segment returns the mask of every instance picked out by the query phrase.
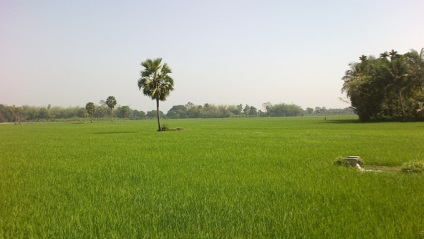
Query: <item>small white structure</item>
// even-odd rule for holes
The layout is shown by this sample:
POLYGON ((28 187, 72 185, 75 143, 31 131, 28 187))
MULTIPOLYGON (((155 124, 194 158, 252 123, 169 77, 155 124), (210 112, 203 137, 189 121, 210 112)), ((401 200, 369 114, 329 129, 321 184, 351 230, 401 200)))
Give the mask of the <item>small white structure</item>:
POLYGON ((363 171, 364 169, 362 168, 363 162, 361 158, 359 157, 361 156, 349 156, 345 159, 352 167, 356 167, 360 170, 363 171))

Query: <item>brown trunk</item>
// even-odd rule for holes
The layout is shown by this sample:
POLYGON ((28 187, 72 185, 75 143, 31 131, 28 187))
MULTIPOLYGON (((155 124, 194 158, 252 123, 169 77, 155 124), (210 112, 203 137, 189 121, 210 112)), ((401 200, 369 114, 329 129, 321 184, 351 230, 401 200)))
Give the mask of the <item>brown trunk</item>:
POLYGON ((157 113, 158 127, 158 131, 161 131, 160 121, 159 106, 159 99, 156 99, 157 107, 157 113))
POLYGON ((403 103, 403 99, 402 95, 401 90, 399 90, 399 94, 401 107, 403 115, 404 120, 406 117, 407 119, 406 111, 405 113, 405 108, 403 103))

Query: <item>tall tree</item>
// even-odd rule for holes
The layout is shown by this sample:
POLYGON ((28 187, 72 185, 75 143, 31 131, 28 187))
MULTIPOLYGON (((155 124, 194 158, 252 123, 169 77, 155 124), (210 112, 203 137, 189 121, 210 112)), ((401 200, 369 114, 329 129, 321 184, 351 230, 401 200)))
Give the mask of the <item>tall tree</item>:
POLYGON ((250 110, 250 106, 249 106, 246 104, 243 110, 244 116, 247 117, 248 117, 250 110))
POLYGON ((21 124, 21 117, 22 111, 22 107, 16 107, 14 104, 13 107, 13 111, 15 118, 15 125, 17 124, 21 124))
POLYGON ((253 116, 253 117, 257 116, 258 113, 256 108, 254 106, 250 106, 249 115, 249 116, 253 116))
POLYGON ((108 106, 110 110, 111 119, 113 122, 113 117, 112 113, 113 109, 117 103, 117 102, 114 96, 109 96, 106 101, 106 105, 108 106))
POLYGON ((140 64, 145 68, 141 72, 141 77, 138 81, 138 86, 140 90, 143 89, 143 94, 150 97, 152 100, 156 100, 156 108, 158 127, 158 131, 161 131, 159 108, 159 101, 165 101, 166 99, 174 88, 174 80, 168 75, 172 72, 170 68, 166 63, 162 64, 162 58, 155 59, 148 59, 140 64))
POLYGON ((93 102, 89 102, 87 103, 85 108, 88 115, 90 115, 90 120, 92 124, 92 116, 94 113, 96 108, 93 102))
POLYGON ((187 118, 187 107, 183 105, 175 105, 166 113, 167 118, 187 118))
POLYGON ((309 107, 307 107, 306 110, 307 114, 312 114, 314 111, 314 109, 309 107))
POLYGON ((132 110, 131 112, 131 110, 129 106, 122 106, 117 108, 118 110, 118 117, 123 118, 130 118, 132 110))

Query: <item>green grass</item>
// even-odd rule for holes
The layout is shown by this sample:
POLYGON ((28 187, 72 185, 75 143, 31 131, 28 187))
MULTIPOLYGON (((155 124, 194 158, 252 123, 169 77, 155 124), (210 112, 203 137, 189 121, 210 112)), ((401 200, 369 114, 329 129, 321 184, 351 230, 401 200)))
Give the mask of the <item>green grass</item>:
POLYGON ((306 118, 197 119, 164 121, 172 128, 182 127, 183 131, 156 132, 156 121, 99 122, 83 124, 61 123, 40 123, 16 125, 0 125, 0 238, 275 238, 423 238, 424 224, 424 175, 396 173, 361 173, 355 170, 334 166, 333 162, 338 156, 359 155, 365 159, 365 165, 398 167, 406 162, 423 160, 424 123, 358 123, 352 118, 306 118))

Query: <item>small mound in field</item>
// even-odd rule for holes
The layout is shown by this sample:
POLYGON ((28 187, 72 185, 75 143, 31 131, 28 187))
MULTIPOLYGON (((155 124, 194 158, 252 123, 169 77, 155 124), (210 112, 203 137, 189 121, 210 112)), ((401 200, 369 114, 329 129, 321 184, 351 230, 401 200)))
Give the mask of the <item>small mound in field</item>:
POLYGON ((164 124, 161 128, 160 132, 161 131, 181 131, 185 129, 180 127, 175 128, 171 128, 167 125, 164 124))
POLYGON ((367 165, 365 172, 376 172, 393 173, 399 173, 400 171, 400 167, 398 166, 391 166, 373 165, 367 165))
POLYGON ((342 157, 338 157, 334 162, 334 165, 351 168, 356 168, 363 172, 375 172, 394 173, 398 173, 419 174, 424 174, 424 160, 408 162, 403 164, 402 166, 394 166, 372 165, 368 165, 364 168, 364 163, 362 159, 358 156, 350 156, 346 158, 342 157))
POLYGON ((334 165, 339 166, 347 167, 351 167, 350 163, 345 160, 346 159, 342 157, 338 157, 334 162, 334 165))
POLYGON ((349 156, 346 158, 342 157, 338 157, 334 162, 335 165, 340 166, 351 168, 355 168, 362 172, 371 172, 378 173, 382 172, 389 173, 396 173, 400 172, 400 167, 398 166, 392 166, 370 165, 364 166, 364 160, 359 156, 349 156))
POLYGON ((169 128, 163 129, 162 127, 161 131, 181 131, 185 129, 182 128, 169 128))
POLYGON ((409 162, 404 164, 403 164, 401 168, 401 172, 406 173, 424 173, 424 160, 422 160, 420 161, 409 162))
POLYGON ((334 164, 339 166, 348 167, 353 167, 357 168, 361 170, 364 165, 364 163, 363 159, 359 156, 348 156, 347 158, 339 157, 334 161, 334 164))

